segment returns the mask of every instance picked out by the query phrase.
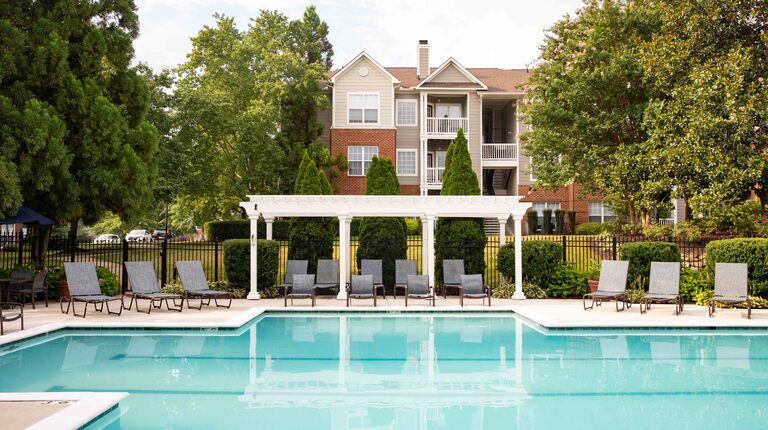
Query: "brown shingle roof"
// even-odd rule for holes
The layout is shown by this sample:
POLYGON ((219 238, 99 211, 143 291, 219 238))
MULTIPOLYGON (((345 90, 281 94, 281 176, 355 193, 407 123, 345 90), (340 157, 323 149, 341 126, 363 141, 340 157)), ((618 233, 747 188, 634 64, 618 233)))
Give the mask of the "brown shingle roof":
MULTIPOLYGON (((527 80, 530 72, 526 69, 474 68, 467 68, 468 71, 487 86, 489 92, 509 92, 518 93, 523 92, 522 86, 527 80)), ((401 83, 400 88, 411 88, 416 86, 421 82, 417 79, 415 67, 386 67, 386 70, 398 79, 401 83)), ((443 84, 454 88, 466 86, 468 84, 443 84)), ((329 79, 340 70, 334 70, 329 72, 329 79)), ((437 86, 437 84, 428 84, 427 86, 432 87, 437 86)), ((437 69, 432 67, 430 73, 437 69)), ((467 88, 473 88, 472 84, 467 88)), ((323 88, 324 83, 320 83, 323 88)))

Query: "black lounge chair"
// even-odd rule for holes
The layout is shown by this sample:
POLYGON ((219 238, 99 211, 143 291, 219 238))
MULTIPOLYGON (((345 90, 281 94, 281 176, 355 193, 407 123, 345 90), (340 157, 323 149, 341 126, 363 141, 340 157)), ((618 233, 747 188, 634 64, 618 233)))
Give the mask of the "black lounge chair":
POLYGON ((716 263, 715 274, 715 288, 714 295, 709 304, 709 317, 714 316, 717 303, 731 304, 746 303, 747 307, 747 318, 751 320, 751 301, 749 297, 748 276, 748 265, 745 263, 716 263))
POLYGON ((593 293, 588 293, 583 296, 583 305, 585 310, 590 309, 601 305, 603 301, 615 300, 617 313, 619 311, 618 302, 622 301, 622 310, 632 306, 626 300, 626 289, 629 261, 621 261, 603 260, 601 266, 600 276, 598 284, 598 290, 593 293), (592 298, 592 306, 586 307, 586 298, 592 298))
POLYGON ((191 309, 190 302, 190 298, 200 298, 200 304, 196 309, 201 310, 203 305, 209 306, 212 298, 217 308, 220 307, 230 308, 232 301, 232 294, 224 291, 211 290, 203 269, 201 262, 196 260, 190 260, 188 261, 176 261, 175 266, 184 290, 183 296, 187 303, 188 308, 191 309), (220 305, 217 299, 228 299, 228 305, 220 305))
POLYGON ((640 310, 641 314, 646 313, 650 308, 652 303, 675 303, 675 315, 679 315, 683 308, 682 298, 679 292, 680 270, 680 263, 674 262, 651 262, 649 285, 649 292, 640 301, 640 310))
POLYGON ((376 290, 377 294, 380 292, 382 296, 386 297, 385 291, 385 287, 383 283, 383 279, 382 260, 378 259, 361 259, 361 275, 373 275, 373 285, 376 290))
POLYGON ((163 293, 160 288, 153 264, 149 261, 141 262, 125 262, 125 267, 132 290, 125 294, 130 297, 130 302, 126 309, 131 310, 135 299, 137 312, 141 312, 150 314, 152 308, 160 309, 164 301, 167 309, 180 312, 183 308, 183 296, 179 294, 163 293), (146 312, 140 310, 139 303, 139 299, 144 299, 150 301, 146 312), (169 299, 173 301, 173 306, 169 303, 169 299), (181 300, 178 305, 176 300, 181 300))
POLYGON ((417 264, 416 260, 410 259, 406 260, 402 259, 395 260, 395 284, 393 290, 393 297, 397 299, 396 293, 398 288, 407 291, 408 275, 417 275, 417 264))
POLYGON ((432 306, 435 306, 435 297, 434 290, 430 288, 428 275, 416 275, 410 274, 406 276, 405 297, 405 306, 408 307, 408 299, 411 298, 426 299, 432 302, 432 306))
POLYGON ((284 289, 284 306, 287 307, 289 297, 291 300, 291 305, 293 305, 293 300, 300 298, 307 298, 311 299, 311 304, 314 308, 316 300, 315 275, 311 274, 293 274, 292 284, 288 286, 284 289))
POLYGON ((32 279, 18 283, 13 283, 9 286, 11 294, 22 296, 21 303, 25 305, 25 301, 24 297, 29 296, 32 307, 34 310, 36 308, 35 303, 36 294, 44 294, 45 306, 48 307, 48 288, 45 283, 48 273, 45 271, 38 271, 32 279))
POLYGON ((461 275, 461 283, 459 289, 460 305, 464 307, 464 298, 481 298, 484 305, 486 297, 488 300, 488 306, 491 306, 491 288, 483 284, 483 278, 481 274, 473 274, 471 275, 461 275))
POLYGON ((461 276, 465 274, 465 269, 464 260, 454 259, 450 259, 448 260, 443 260, 443 284, 442 289, 443 297, 447 298, 447 288, 451 288, 460 289, 462 281, 461 276))
POLYGON ((107 313, 120 316, 124 307, 123 296, 107 296, 102 294, 99 283, 95 265, 92 263, 81 263, 69 262, 64 264, 69 293, 69 297, 64 297, 60 298, 60 306, 62 313, 68 313, 71 307, 74 316, 79 316, 85 318, 89 304, 93 304, 95 311, 102 312, 106 303, 107 313), (76 301, 86 303, 81 316, 77 314, 75 305, 76 301), (115 312, 110 310, 109 305, 110 301, 119 301, 120 307, 119 311, 115 312), (66 301, 67 307, 65 312, 63 305, 66 301))
POLYGON ((339 260, 321 259, 317 263, 317 270, 315 288, 319 290, 322 289, 329 289, 338 291, 339 285, 339 260))
POLYGON ((346 301, 347 307, 349 307, 352 299, 368 299, 372 298, 373 300, 374 308, 377 305, 376 290, 374 283, 374 279, 373 275, 352 275, 350 284, 347 287, 347 297, 346 301))
POLYGON ((21 330, 24 330, 23 309, 23 304, 19 303, 7 302, 0 302, 0 335, 4 335, 4 323, 11 322, 16 320, 20 320, 21 326, 21 330))
POLYGON ((293 282, 293 276, 299 274, 303 275, 307 274, 308 268, 308 260, 288 260, 286 264, 286 271, 284 277, 283 283, 278 286, 278 292, 284 294, 286 288, 291 286, 293 282))

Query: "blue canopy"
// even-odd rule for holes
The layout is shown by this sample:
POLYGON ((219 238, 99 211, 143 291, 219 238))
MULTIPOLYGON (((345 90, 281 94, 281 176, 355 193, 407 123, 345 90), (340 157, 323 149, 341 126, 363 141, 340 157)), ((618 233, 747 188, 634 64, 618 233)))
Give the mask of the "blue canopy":
POLYGON ((55 222, 27 207, 20 207, 17 212, 16 215, 11 217, 0 220, 0 224, 30 224, 51 225, 55 222))

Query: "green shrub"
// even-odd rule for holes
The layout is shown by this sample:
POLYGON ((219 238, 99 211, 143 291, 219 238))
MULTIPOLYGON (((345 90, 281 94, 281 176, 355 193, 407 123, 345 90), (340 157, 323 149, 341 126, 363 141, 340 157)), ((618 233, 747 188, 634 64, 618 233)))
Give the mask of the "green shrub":
MULTIPOLYGON (((507 299, 511 299, 514 295, 515 291, 515 287, 514 283, 505 280, 498 286, 492 289, 492 295, 494 298, 507 299)), ((529 282, 523 282, 523 292, 527 299, 542 299, 546 298, 546 291, 537 284, 529 282)))
POLYGON ((96 267, 97 276, 99 280, 100 287, 103 295, 110 296, 115 296, 121 294, 121 288, 118 282, 116 275, 108 268, 100 266, 96 267))
MULTIPOLYGON (((702 290, 696 297, 695 303, 700 306, 708 306, 714 295, 714 290, 702 290)), ((768 299, 762 297, 749 295, 752 309, 768 309, 768 299)), ((729 308, 746 309, 746 304, 742 303, 732 304, 718 303, 717 308, 729 308)))
POLYGON ((572 235, 576 233, 576 211, 572 210, 568 210, 567 212, 568 224, 569 231, 567 232, 572 235))
POLYGON ((643 226, 643 235, 652 240, 660 240, 668 238, 672 235, 672 226, 666 225, 651 224, 649 225, 643 226))
POLYGON ((215 240, 222 241, 230 239, 245 239, 250 237, 250 220, 232 220, 230 221, 213 221, 204 223, 204 232, 207 240, 215 240))
POLYGON ((542 229, 542 234, 553 234, 552 215, 552 209, 542 209, 543 218, 542 229))
MULTIPOLYGON (((249 290, 244 288, 239 288, 233 287, 225 280, 218 281, 213 281, 209 283, 209 287, 211 290, 228 292, 232 294, 233 298, 237 299, 241 299, 247 297, 249 290)), ((271 298, 277 295, 276 289, 274 287, 275 293, 269 295, 265 293, 260 291, 261 294, 266 298, 271 298)))
POLYGON ((749 201, 737 205, 729 206, 725 206, 711 210, 709 216, 703 221, 704 229, 712 233, 732 233, 743 236, 750 236, 756 233, 757 227, 754 221, 755 217, 762 215, 762 209, 759 202, 755 201, 749 201))
POLYGON ((581 297, 588 292, 588 288, 587 277, 584 273, 577 270, 567 264, 561 263, 557 267, 545 286, 546 293, 548 297, 559 298, 577 298, 581 297))
POLYGON ((693 269, 683 266, 680 273, 680 293, 683 301, 687 303, 695 301, 698 294, 702 291, 711 290, 712 286, 705 270, 699 270, 693 269))
POLYGON ((555 221, 555 233, 560 234, 565 234, 565 212, 559 208, 554 211, 555 221))
MULTIPOLYGON (((224 256, 224 268, 229 288, 243 290, 247 292, 250 288, 250 239, 232 239, 224 242, 223 246, 224 256)), ((277 290, 275 284, 279 261, 279 245, 277 241, 258 240, 258 291, 266 298, 277 296, 277 290)))
POLYGON ((618 234, 632 236, 637 236, 643 234, 643 226, 640 224, 623 223, 621 224, 616 224, 613 228, 613 232, 618 234))
POLYGON ((693 242, 701 241, 702 231, 695 223, 686 220, 676 225, 672 233, 675 238, 677 238, 693 242))
POLYGON ((533 210, 529 210, 527 213, 527 218, 528 234, 532 235, 537 233, 538 225, 538 216, 537 211, 533 210))
POLYGON ((580 235, 598 235, 602 234, 607 231, 605 223, 593 222, 588 222, 577 225, 575 230, 575 234, 580 235))
POLYGON ((407 226, 407 232, 408 236, 421 236, 422 232, 422 227, 421 220, 419 219, 405 218, 406 228, 407 226))
MULTIPOLYGON (((533 282, 541 286, 546 286, 550 277, 562 262, 563 248, 560 242, 541 240, 527 240, 522 242, 522 246, 523 280, 527 282, 533 282)), ((498 265, 499 271, 507 280, 513 280, 515 272, 514 259, 514 243, 508 243, 500 248, 498 254, 498 265)))
POLYGON ((768 297, 768 290, 766 286, 768 282, 768 239, 758 238, 741 238, 735 239, 718 240, 709 242, 706 247, 706 269, 709 275, 710 279, 714 279, 714 275, 716 263, 746 263, 749 269, 750 291, 753 295, 758 295, 762 297, 768 297))
POLYGON ((680 262, 681 260, 679 247, 675 243, 661 242, 636 242, 622 244, 620 248, 621 254, 621 259, 629 261, 628 283, 637 283, 638 287, 647 290, 650 271, 650 263, 654 261, 659 262, 680 262))
POLYGON ((171 294, 183 294, 184 290, 182 285, 180 281, 176 280, 177 281, 171 281, 167 283, 161 288, 161 292, 171 294))

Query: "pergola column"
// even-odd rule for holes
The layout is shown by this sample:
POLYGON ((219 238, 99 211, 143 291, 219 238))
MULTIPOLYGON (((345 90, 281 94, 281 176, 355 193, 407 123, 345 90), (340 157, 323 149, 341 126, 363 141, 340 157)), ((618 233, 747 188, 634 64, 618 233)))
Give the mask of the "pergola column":
POLYGON ((350 229, 352 217, 348 215, 338 215, 339 223, 339 291, 337 295, 337 299, 346 301, 347 295, 346 289, 347 277, 350 271, 350 260, 349 256, 350 240, 350 229))
POLYGON ((498 217, 499 227, 499 247, 504 246, 506 242, 506 226, 507 218, 498 217))
POLYGON ((422 273, 428 275, 429 283, 432 292, 434 292, 435 284, 435 270, 434 241, 435 221, 436 217, 433 215, 427 215, 422 218, 422 273))
POLYGON ((266 239, 268 240, 272 240, 273 238, 273 226, 274 218, 272 217, 265 218, 266 230, 266 239))
POLYGON ((250 255, 250 290, 247 299, 252 300, 256 300, 260 299, 260 295, 258 291, 258 245, 257 235, 258 225, 258 213, 250 215, 251 242, 250 255))
POLYGON ((523 214, 513 214, 514 226, 514 241, 515 263, 515 292, 512 299, 522 300, 526 299, 522 289, 522 233, 521 235, 522 225, 523 214))

